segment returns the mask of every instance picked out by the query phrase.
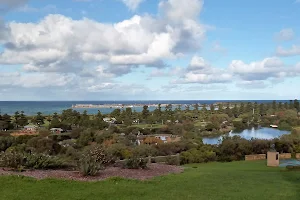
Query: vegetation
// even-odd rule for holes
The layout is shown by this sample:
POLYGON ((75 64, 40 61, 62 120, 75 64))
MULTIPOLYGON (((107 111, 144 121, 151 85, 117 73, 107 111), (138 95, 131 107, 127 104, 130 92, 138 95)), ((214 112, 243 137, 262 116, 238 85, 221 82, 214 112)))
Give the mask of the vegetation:
POLYGON ((130 108, 122 109, 115 109, 112 113, 105 115, 98 111, 97 115, 88 115, 87 110, 81 113, 73 109, 64 110, 61 114, 55 113, 50 116, 45 116, 39 112, 34 116, 26 116, 24 112, 16 112, 12 117, 7 114, 0 115, 0 138, 1 166, 14 168, 41 169, 64 167, 66 162, 68 167, 76 168, 85 175, 95 175, 108 164, 112 164, 120 160, 125 160, 125 167, 132 168, 145 168, 144 160, 149 157, 156 162, 160 160, 159 156, 168 156, 162 162, 178 165, 177 164, 199 163, 217 161, 227 162, 243 160, 245 155, 255 153, 266 153, 269 149, 271 143, 275 144, 276 150, 282 153, 300 153, 300 135, 298 126, 300 126, 299 111, 299 102, 295 100, 284 104, 275 102, 266 104, 250 103, 222 103, 211 105, 186 105, 185 109, 180 106, 176 107, 170 104, 163 107, 159 105, 155 110, 150 111, 148 106, 144 106, 142 112, 138 113, 130 108), (291 130, 292 133, 273 140, 262 140, 254 139, 248 140, 238 137, 229 137, 225 134, 234 129, 242 129, 254 126, 270 126, 270 124, 277 125, 280 129, 291 130), (202 143, 202 136, 224 135, 222 143, 218 145, 207 145, 202 143), (24 130, 24 125, 36 125, 29 130, 24 130), (174 155, 179 155, 175 160, 174 155), (162 139, 168 137, 169 140, 162 139))
POLYGON ((117 178, 99 182, 82 182, 55 180, 44 180, 38 181, 30 178, 16 177, 0 177, 0 182, 2 189, 0 195, 0 199, 13 200, 11 199, 36 200, 46 200, 55 199, 59 200, 70 199, 117 199, 121 200, 144 199, 168 199, 181 200, 183 197, 187 199, 235 200, 254 200, 280 199, 283 200, 298 200, 300 195, 299 184, 300 175, 299 171, 286 171, 285 168, 267 168, 265 161, 249 162, 241 162, 199 164, 187 165, 185 171, 181 174, 162 177, 158 177, 152 180, 146 181, 142 181, 128 180, 117 178))

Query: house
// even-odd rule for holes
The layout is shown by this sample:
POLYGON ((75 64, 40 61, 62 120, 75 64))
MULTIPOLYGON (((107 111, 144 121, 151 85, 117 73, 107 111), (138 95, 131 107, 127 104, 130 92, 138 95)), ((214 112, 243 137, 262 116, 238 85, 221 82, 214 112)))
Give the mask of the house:
POLYGON ((107 118, 103 118, 103 122, 104 121, 107 123, 111 123, 112 124, 116 123, 117 119, 116 121, 116 118, 112 118, 106 117, 107 118))
POLYGON ((134 121, 133 119, 133 124, 139 124, 139 119, 135 119, 134 121))
POLYGON ((38 126, 34 125, 26 125, 28 126, 24 126, 24 130, 27 131, 36 131, 38 128, 38 126))
POLYGON ((55 134, 59 134, 63 132, 64 130, 60 128, 52 128, 50 129, 51 133, 55 134))
POLYGON ((137 141, 138 145, 145 144, 155 144, 155 145, 159 144, 168 143, 177 142, 181 141, 181 137, 176 135, 168 134, 157 134, 155 135, 138 135, 137 137, 137 141))

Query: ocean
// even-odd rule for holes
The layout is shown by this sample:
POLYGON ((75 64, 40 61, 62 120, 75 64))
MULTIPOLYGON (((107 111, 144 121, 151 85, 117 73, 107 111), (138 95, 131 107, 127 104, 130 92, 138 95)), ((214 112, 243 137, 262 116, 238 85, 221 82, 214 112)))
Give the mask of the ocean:
MULTIPOLYGON (((186 104, 211 104, 219 102, 251 102, 266 103, 270 103, 274 100, 214 100, 155 100, 151 101, 0 101, 0 113, 3 114, 7 113, 7 114, 11 115, 18 111, 24 111, 26 115, 35 115, 38 111, 45 115, 49 115, 55 113, 55 112, 60 113, 64 110, 72 108, 72 105, 79 104, 122 104, 126 105, 137 104, 186 104)), ((100 110, 103 114, 107 114, 113 111, 115 108, 100 108, 82 109, 76 108, 77 111, 82 112, 86 109, 89 114, 96 114, 100 110)), ((134 109, 138 112, 142 111, 142 106, 134 109)), ((280 100, 280 102, 286 102, 289 100, 280 100)), ((151 108, 148 110, 152 110, 156 108, 151 108)))

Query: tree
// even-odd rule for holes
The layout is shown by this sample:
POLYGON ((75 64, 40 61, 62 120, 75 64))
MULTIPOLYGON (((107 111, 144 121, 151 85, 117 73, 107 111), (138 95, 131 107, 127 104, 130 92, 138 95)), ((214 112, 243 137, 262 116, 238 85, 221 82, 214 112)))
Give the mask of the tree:
POLYGON ((7 114, 5 114, 2 116, 3 126, 2 124, 2 129, 13 129, 13 124, 11 122, 11 116, 7 114))
POLYGON ((50 123, 50 128, 61 128, 61 122, 60 122, 58 114, 55 112, 52 117, 52 119, 50 123))
POLYGON ((20 126, 24 126, 28 125, 28 120, 24 113, 24 111, 21 111, 20 117, 19 118, 18 123, 20 126))
POLYGON ((20 114, 18 111, 14 113, 15 125, 16 129, 17 128, 19 127, 19 123, 17 122, 19 122, 20 114))
POLYGON ((242 114, 245 112, 245 107, 243 101, 240 105, 239 113, 242 114))
POLYGON ((43 114, 40 112, 38 112, 36 117, 35 118, 35 123, 38 125, 43 125, 44 123, 44 121, 45 117, 41 115, 43 114))
POLYGON ((150 112, 148 109, 148 106, 146 105, 143 106, 142 114, 142 118, 145 120, 147 120, 148 116, 149 118, 150 112))

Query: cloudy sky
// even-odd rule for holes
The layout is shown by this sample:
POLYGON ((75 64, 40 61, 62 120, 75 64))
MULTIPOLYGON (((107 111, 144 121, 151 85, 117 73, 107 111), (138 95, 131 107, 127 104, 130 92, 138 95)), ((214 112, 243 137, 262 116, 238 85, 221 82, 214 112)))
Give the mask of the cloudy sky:
POLYGON ((300 97, 300 0, 249 0, 245 1, 235 0, 78 0, 0 0, 0 100, 151 100, 162 99, 166 100, 207 99, 292 99, 300 97))

